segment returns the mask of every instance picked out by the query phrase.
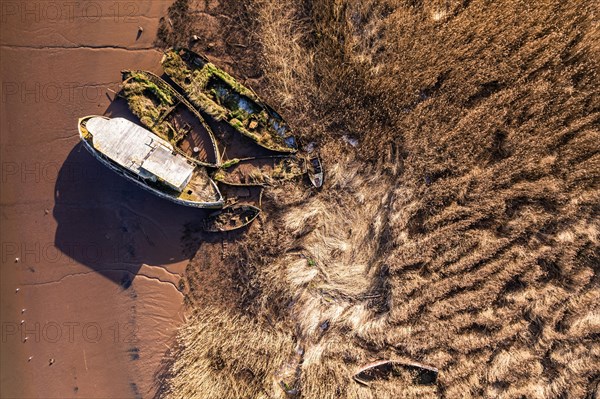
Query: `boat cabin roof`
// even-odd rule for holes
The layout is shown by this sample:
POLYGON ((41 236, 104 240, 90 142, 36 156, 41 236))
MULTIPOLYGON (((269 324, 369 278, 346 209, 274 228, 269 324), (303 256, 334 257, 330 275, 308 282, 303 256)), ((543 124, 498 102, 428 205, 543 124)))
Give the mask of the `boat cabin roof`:
POLYGON ((94 117, 87 121, 86 127, 93 137, 93 145, 98 151, 125 168, 147 179, 155 177, 159 178, 176 190, 182 191, 190 180, 195 167, 187 162, 184 157, 174 152, 171 144, 149 131, 123 118, 106 119, 101 117, 94 117))

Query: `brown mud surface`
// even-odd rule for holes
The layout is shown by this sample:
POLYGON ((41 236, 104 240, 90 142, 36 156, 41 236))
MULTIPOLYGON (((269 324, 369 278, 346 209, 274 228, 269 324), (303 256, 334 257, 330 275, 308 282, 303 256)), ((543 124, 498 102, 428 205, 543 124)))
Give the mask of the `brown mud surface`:
POLYGON ((162 53, 153 47, 159 22, 171 2, 165 1, 139 2, 114 1, 65 3, 55 2, 2 2, 1 46, 2 102, 1 114, 2 204, 1 314, 2 324, 0 397, 55 398, 79 397, 90 398, 152 397, 159 384, 157 377, 163 356, 171 344, 176 326, 183 320, 180 283, 191 249, 181 245, 185 224, 203 219, 204 212, 177 206, 146 193, 105 168, 78 144, 77 118, 90 114, 126 115, 128 110, 110 102, 118 88, 122 69, 146 69, 157 72, 162 53))
POLYGON ((172 398, 458 398, 480 397, 529 398, 598 398, 600 351, 599 264, 600 105, 598 5, 590 1, 573 2, 396 1, 264 0, 234 2, 176 0, 159 31, 159 46, 188 45, 249 86, 286 119, 304 144, 317 141, 325 171, 325 183, 321 191, 293 182, 265 189, 260 220, 241 233, 191 238, 199 248, 185 275, 186 302, 192 314, 180 332, 178 345, 167 368, 167 383, 161 393, 172 398), (368 388, 352 379, 354 371, 377 360, 400 358, 438 368, 436 385, 418 385, 409 375, 373 380, 368 388))

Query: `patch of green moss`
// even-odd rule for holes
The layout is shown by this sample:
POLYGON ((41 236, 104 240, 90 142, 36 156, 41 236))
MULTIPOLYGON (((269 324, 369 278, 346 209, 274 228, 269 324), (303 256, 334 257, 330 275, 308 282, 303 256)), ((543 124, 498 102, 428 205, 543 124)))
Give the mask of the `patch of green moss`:
POLYGON ((218 181, 222 181, 224 180, 226 176, 224 172, 222 170, 218 170, 218 171, 214 173, 213 178, 213 179, 218 181))
POLYGON ((221 166, 224 169, 226 169, 234 165, 239 163, 241 161, 237 158, 236 158, 229 160, 223 163, 221 166))
POLYGON ((92 140, 92 136, 89 132, 85 126, 81 126, 80 128, 82 135, 82 136, 86 141, 90 141, 92 140))
POLYGON ((239 120, 235 118, 233 118, 229 120, 229 123, 238 130, 242 130, 243 128, 242 122, 239 120))

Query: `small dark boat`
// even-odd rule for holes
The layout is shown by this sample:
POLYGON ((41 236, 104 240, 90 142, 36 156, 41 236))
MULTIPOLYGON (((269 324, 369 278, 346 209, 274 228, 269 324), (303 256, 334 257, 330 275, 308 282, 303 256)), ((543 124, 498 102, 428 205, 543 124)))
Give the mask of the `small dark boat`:
POLYGON ((211 116, 218 121, 225 121, 238 132, 250 138, 259 145, 270 150, 281 152, 292 153, 297 151, 297 144, 289 126, 281 116, 265 103, 250 89, 242 85, 226 72, 209 62, 207 58, 187 49, 178 50, 172 49, 166 52, 161 62, 163 69, 170 79, 178 85, 197 109, 211 116))
POLYGON ((229 161, 229 165, 223 164, 222 167, 213 174, 213 179, 230 185, 244 186, 267 185, 292 179, 304 173, 304 159, 293 156, 272 156, 268 157, 263 157, 247 159, 243 159, 236 162, 229 161))
POLYGON ((318 188, 322 186, 323 182, 324 175, 322 166, 321 161, 318 155, 317 156, 310 158, 308 165, 308 170, 307 170, 309 178, 314 187, 318 188))
POLYGON ((217 167, 221 158, 213 132, 196 109, 179 93, 164 80, 150 72, 137 70, 133 71, 126 70, 122 72, 123 76, 122 93, 128 103, 129 108, 140 120, 142 124, 163 139, 169 141, 180 154, 199 165, 213 167, 217 167))
POLYGON ((247 204, 242 205, 232 205, 224 208, 209 215, 205 221, 204 230, 208 232, 224 232, 236 230, 249 225, 260 214, 260 209, 254 206, 247 204))
POLYGON ((221 208, 225 203, 217 186, 208 175, 206 169, 190 162, 175 151, 169 142, 160 138, 152 132, 123 118, 109 118, 101 116, 89 116, 79 119, 78 128, 83 145, 93 156, 110 169, 155 195, 182 205, 200 208, 221 208))
POLYGON ((429 385, 437 383, 438 372, 437 368, 414 362, 409 362, 397 360, 381 360, 367 365, 357 370, 353 376, 354 381, 366 386, 370 386, 371 382, 376 380, 387 379, 400 375, 403 371, 411 373, 416 383, 423 385, 429 385))

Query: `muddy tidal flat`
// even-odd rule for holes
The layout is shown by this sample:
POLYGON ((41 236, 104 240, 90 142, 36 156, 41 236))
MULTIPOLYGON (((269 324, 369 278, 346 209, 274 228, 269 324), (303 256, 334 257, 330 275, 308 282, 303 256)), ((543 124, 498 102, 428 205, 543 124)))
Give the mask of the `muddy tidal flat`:
POLYGON ((2 99, 1 108, 2 217, 1 226, 1 315, 2 327, 0 396, 4 398, 99 398, 152 397, 157 388, 156 375, 163 356, 172 342, 175 329, 182 319, 182 296, 177 286, 187 262, 180 244, 182 225, 197 218, 197 214, 149 195, 108 170, 79 145, 76 120, 81 116, 124 111, 109 109, 121 78, 120 69, 132 68, 155 69, 162 54, 153 47, 159 22, 171 2, 91 1, 68 3, 40 1, 2 1, 1 44, 2 99))

